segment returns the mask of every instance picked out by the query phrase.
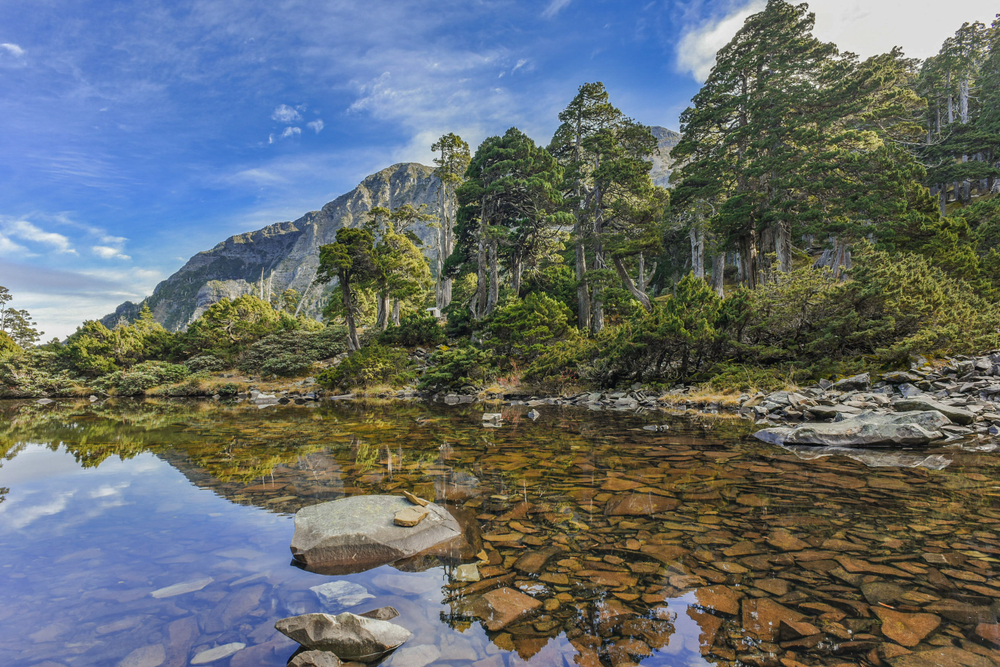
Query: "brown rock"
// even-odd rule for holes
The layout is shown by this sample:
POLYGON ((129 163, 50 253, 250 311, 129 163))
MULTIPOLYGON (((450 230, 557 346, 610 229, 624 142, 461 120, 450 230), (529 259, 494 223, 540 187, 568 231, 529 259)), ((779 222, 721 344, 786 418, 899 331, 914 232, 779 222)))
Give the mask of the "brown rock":
POLYGON ((472 614, 481 619, 488 630, 495 632, 503 629, 509 625, 534 613, 542 606, 541 602, 514 589, 505 587, 485 593, 472 607, 472 614))
POLYGON ((760 599, 743 599, 742 604, 742 624, 745 631, 753 634, 763 641, 773 642, 777 637, 781 621, 792 622, 802 621, 806 616, 788 608, 768 598, 760 599))
POLYGON ((908 614, 878 606, 874 606, 873 611, 882 622, 882 633, 888 638, 905 647, 912 648, 932 632, 937 629, 941 622, 941 618, 933 614, 924 613, 908 614))
POLYGON ((409 507, 400 510, 395 513, 394 519, 394 523, 399 526, 408 527, 415 527, 429 515, 429 511, 422 507, 409 507))
POLYGON ((609 501, 605 507, 604 513, 608 516, 647 516, 673 510, 679 505, 679 501, 673 498, 664 497, 650 494, 632 493, 617 495, 609 501))
POLYGON ((701 631, 699 637, 699 641, 700 651, 703 656, 708 655, 711 651, 723 622, 721 618, 715 616, 709 613, 701 611, 693 607, 687 607, 686 614, 698 624, 701 631))
POLYGON ((810 548, 810 545, 802 540, 793 536, 790 532, 783 530, 775 530, 766 539, 767 543, 773 547, 782 551, 799 551, 810 548))
POLYGON ((890 660, 891 667, 995 667, 995 663, 987 658, 955 647, 951 646, 933 650, 907 654, 890 660))
POLYGON ((1000 648, 1000 626, 996 623, 979 623, 974 632, 974 637, 989 644, 1000 648))
POLYGON ((427 506, 429 503, 429 501, 418 497, 411 493, 407 491, 403 490, 402 492, 405 498, 416 505, 423 506, 427 506))
POLYGON ((783 641, 789 641, 805 637, 810 637, 815 635, 819 635, 821 631, 816 627, 808 622, 798 621, 781 620, 779 626, 779 638, 783 641))
POLYGON ((787 580, 781 579, 761 579, 753 582, 753 585, 760 589, 779 597, 786 595, 791 590, 791 584, 787 580))
POLYGON ((641 483, 630 480, 619 478, 609 478, 602 487, 602 490, 607 491, 628 491, 643 486, 641 483))
POLYGON ((553 546, 547 548, 526 553, 517 559, 513 566, 514 569, 527 574, 536 574, 542 570, 551 558, 562 553, 562 549, 558 547, 553 546))
POLYGON ((680 560, 688 553, 688 550, 676 545, 654 545, 648 544, 641 546, 640 551, 666 564, 671 564, 680 560))
POLYGON ((695 596, 698 602, 699 606, 725 614, 730 615, 737 615, 740 609, 739 600, 742 596, 726 586, 722 585, 713 586, 700 588, 695 591, 695 596))

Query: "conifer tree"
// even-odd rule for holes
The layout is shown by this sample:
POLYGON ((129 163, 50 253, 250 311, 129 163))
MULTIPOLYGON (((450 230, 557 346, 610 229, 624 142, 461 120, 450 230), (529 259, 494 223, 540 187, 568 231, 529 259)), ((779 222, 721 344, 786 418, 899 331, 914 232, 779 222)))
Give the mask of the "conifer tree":
POLYGON ((461 184, 471 159, 469 145, 459 136, 451 132, 441 137, 431 147, 433 152, 440 152, 440 156, 433 159, 436 166, 434 173, 440 180, 439 194, 438 233, 436 253, 436 307, 442 310, 452 302, 452 279, 444 275, 444 263, 454 250, 457 201, 454 193, 461 184))

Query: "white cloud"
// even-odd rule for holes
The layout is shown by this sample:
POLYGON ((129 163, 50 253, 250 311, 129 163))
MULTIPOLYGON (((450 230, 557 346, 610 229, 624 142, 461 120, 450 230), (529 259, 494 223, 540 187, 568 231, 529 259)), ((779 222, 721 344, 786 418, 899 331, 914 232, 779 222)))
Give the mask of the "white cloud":
POLYGON ((286 127, 282 133, 280 138, 288 138, 294 136, 301 135, 301 129, 298 127, 286 127))
POLYGON ((306 124, 307 127, 314 130, 317 135, 324 129, 325 125, 322 119, 317 119, 306 124))
POLYGON ((22 57, 25 52, 19 45, 11 43, 0 43, 0 47, 16 57, 22 57))
MULTIPOLYGON (((962 0, 960 13, 952 20, 927 20, 927 16, 935 15, 936 7, 930 0, 919 0, 905 4, 905 11, 900 11, 904 4, 896 0, 810 0, 809 7, 816 16, 814 35, 823 41, 835 43, 843 51, 850 51, 865 57, 887 52, 896 46, 902 47, 907 57, 924 58, 937 54, 942 43, 958 29, 963 21, 979 20, 989 25, 997 13, 996 0, 962 0)), ((762 0, 753 0, 740 5, 722 17, 689 25, 676 45, 676 68, 703 82, 706 78, 715 62, 715 53, 733 37, 748 16, 763 9, 766 3, 762 0)))
POLYGON ((62 253, 76 254, 68 238, 64 235, 53 232, 46 232, 29 221, 7 218, 0 220, 0 225, 9 237, 13 237, 25 241, 49 246, 57 252, 62 253))
POLYGON ((294 108, 284 104, 282 104, 277 106, 272 114, 271 118, 279 122, 286 123, 290 123, 300 121, 302 118, 300 113, 294 108))
POLYGON ((542 18, 552 18, 556 15, 563 9, 570 4, 571 0, 551 0, 550 4, 547 7, 542 14, 542 18))
POLYGON ((120 248, 118 248, 107 246, 93 246, 92 251, 97 255, 104 259, 112 259, 131 260, 130 256, 122 253, 120 248))
POLYGON ((2 234, 0 234, 0 256, 14 257, 18 256, 22 257, 27 256, 34 256, 27 248, 16 243, 2 234))

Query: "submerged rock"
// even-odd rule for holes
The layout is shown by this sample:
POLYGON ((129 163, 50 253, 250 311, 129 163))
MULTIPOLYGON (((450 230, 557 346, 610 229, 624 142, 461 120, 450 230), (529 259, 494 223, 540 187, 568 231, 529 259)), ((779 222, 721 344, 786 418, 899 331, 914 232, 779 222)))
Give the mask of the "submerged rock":
POLYGON ((318 597, 323 608, 330 610, 339 610, 346 607, 353 607, 368 599, 375 598, 364 586, 346 581, 336 581, 315 586, 310 588, 318 597))
POLYGON ((405 498, 396 496, 355 496, 300 509, 295 515, 295 530, 291 545, 293 557, 304 564, 308 570, 330 574, 340 574, 362 571, 399 560, 461 537, 460 525, 444 507, 430 502, 426 507, 428 516, 415 527, 396 526, 394 522, 396 513, 403 509, 415 507, 405 498))
POLYGON ((489 592, 483 595, 472 607, 472 613, 483 621, 484 626, 490 631, 495 632, 503 629, 509 625, 536 612, 542 606, 541 602, 512 588, 504 587, 489 592))
POLYGON ((852 418, 832 423, 809 423, 800 425, 764 429, 755 433, 755 437, 765 442, 777 445, 821 445, 847 447, 854 446, 921 446, 943 437, 938 429, 951 422, 939 412, 928 411, 919 413, 889 414, 863 413, 852 418))
POLYGON ((385 621, 365 617, 345 612, 337 616, 317 613, 307 614, 279 620, 274 626, 277 630, 308 649, 331 651, 343 661, 374 662, 402 644, 411 636, 410 632, 401 626, 385 621))

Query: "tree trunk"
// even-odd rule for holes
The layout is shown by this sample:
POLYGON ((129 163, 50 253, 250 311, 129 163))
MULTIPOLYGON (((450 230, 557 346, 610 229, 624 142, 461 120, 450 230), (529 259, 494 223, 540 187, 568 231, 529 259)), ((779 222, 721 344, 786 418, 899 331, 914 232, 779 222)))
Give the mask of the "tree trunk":
POLYGON ((739 258, 741 269, 743 285, 749 289, 755 289, 759 283, 759 273, 758 258, 756 240, 756 232, 752 231, 741 236, 738 241, 739 247, 739 258))
POLYGON ((485 316, 486 312, 488 296, 487 259, 486 241, 484 237, 484 231, 481 224, 478 250, 477 265, 477 307, 474 309, 473 316, 476 320, 485 316))
POLYGON ((791 231, 790 224, 786 221, 780 221, 775 230, 775 248, 780 271, 784 273, 790 272, 792 268, 791 239, 791 231))
POLYGON ((488 241, 489 259, 489 288, 488 301, 486 309, 486 315, 491 314, 497 305, 499 298, 499 277, 498 254, 498 243, 496 239, 491 239, 488 241))
MULTIPOLYGON (((446 220, 444 223, 444 257, 442 261, 442 268, 444 263, 454 250, 454 234, 452 218, 448 204, 447 196, 444 206, 446 220)), ((441 281, 442 287, 442 296, 440 308, 445 308, 452 303, 452 282, 451 278, 444 277, 441 281)))
POLYGON ((355 351, 360 350, 360 344, 354 317, 354 307, 350 282, 342 279, 341 282, 342 302, 345 310, 345 318, 349 332, 348 343, 349 351, 355 351))
POLYGON ((611 258, 619 276, 632 296, 641 303, 644 309, 648 312, 652 310, 651 302, 648 295, 644 292, 637 288, 626 268, 623 261, 620 257, 615 256, 611 258))
POLYGON ((589 330, 590 326, 590 296, 589 287, 585 276, 586 272, 586 253, 583 239, 579 237, 580 229, 579 218, 576 227, 577 240, 575 244, 576 258, 576 277, 578 284, 577 288, 578 302, 578 327, 582 330, 589 330))
POLYGON ((389 310, 389 297, 387 293, 383 291, 377 295, 377 315, 376 328, 380 330, 385 330, 388 324, 389 310))
POLYGON ((436 268, 435 295, 435 305, 439 310, 443 308, 443 281, 442 277, 443 265, 444 239, 444 223, 442 219, 441 226, 437 231, 437 245, 436 268))
POLYGON ((400 324, 400 303, 399 299, 393 299, 392 316, 392 324, 398 327, 400 324))
POLYGON ((940 213, 942 217, 946 216, 947 195, 947 191, 946 184, 940 184, 938 195, 940 208, 940 213))
POLYGON ((694 277, 703 280, 705 276, 704 267, 704 233, 698 229, 697 225, 692 225, 689 232, 691 247, 691 260, 694 277))
MULTIPOLYGON (((603 270, 607 268, 604 254, 602 234, 603 229, 602 200, 600 189, 595 188, 595 210, 593 236, 595 263, 595 270, 603 270)), ((598 334, 604 329, 603 287, 594 286, 593 291, 591 318, 591 330, 594 334, 598 334)))
POLYGON ((720 298, 725 296, 724 289, 724 278, 726 253, 722 252, 714 256, 712 262, 712 279, 711 284, 712 288, 720 298))

